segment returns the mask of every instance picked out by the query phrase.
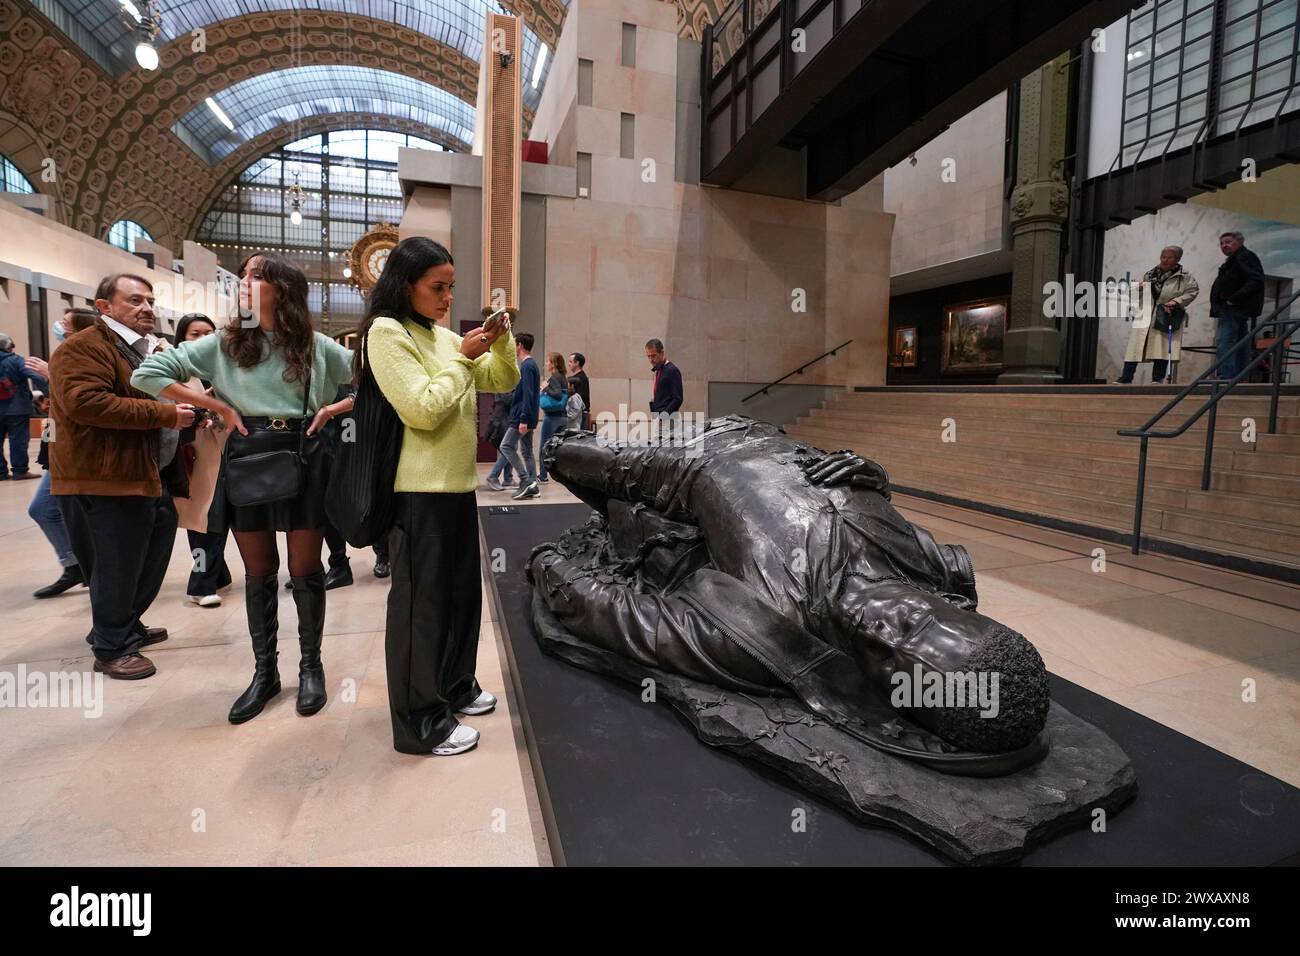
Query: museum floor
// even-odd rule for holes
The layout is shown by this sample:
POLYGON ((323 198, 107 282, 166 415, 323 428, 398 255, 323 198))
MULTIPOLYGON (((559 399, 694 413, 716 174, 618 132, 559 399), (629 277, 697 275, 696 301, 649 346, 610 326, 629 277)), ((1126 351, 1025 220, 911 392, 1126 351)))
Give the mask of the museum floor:
MULTIPOLYGON (((477 751, 452 759, 412 759, 391 750, 384 677, 383 620, 387 584, 372 577, 370 551, 353 555, 356 585, 330 592, 325 659, 331 698, 323 713, 305 720, 292 711, 297 645, 281 642, 285 690, 260 718, 238 728, 226 723, 226 709, 248 680, 250 662, 239 583, 218 610, 184 604, 187 551, 180 535, 168 580, 147 622, 170 628, 171 640, 148 651, 160 672, 144 682, 106 682, 103 715, 94 720, 73 709, 0 709, 0 864, 548 864, 550 860, 490 600, 485 602, 478 678, 503 701, 495 714, 469 721, 484 734, 477 751)), ((1093 572, 1092 541, 901 495, 894 504, 942 541, 966 545, 975 561, 982 611, 1020 630, 1035 643, 1052 672, 1297 786, 1300 778, 1300 589, 1161 556, 1134 557, 1110 544, 1104 573, 1093 572), (1254 679, 1256 702, 1242 702, 1242 684, 1254 679)), ((87 666, 85 590, 38 602, 29 593, 58 574, 48 546, 25 512, 33 483, 0 483, 0 598, 5 625, 0 634, 0 670, 50 671, 87 666)), ((575 500, 553 483, 529 507, 575 500)), ((507 499, 480 489, 480 505, 507 499)), ((228 554, 238 578, 239 562, 232 542, 228 554)))

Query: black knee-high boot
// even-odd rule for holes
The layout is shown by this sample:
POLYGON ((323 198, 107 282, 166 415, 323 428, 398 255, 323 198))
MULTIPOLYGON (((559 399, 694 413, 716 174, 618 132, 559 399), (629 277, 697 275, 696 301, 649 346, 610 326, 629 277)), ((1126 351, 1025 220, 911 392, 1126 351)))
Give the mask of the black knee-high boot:
POLYGON ((267 702, 280 692, 281 686, 277 665, 278 605, 277 574, 264 576, 245 575, 245 596, 248 621, 255 659, 255 672, 251 683, 232 706, 229 716, 230 723, 239 724, 259 715, 267 702))
POLYGON ((305 577, 291 577, 293 596, 297 609, 300 650, 299 685, 296 709, 300 715, 309 716, 322 709, 327 699, 321 652, 326 600, 324 572, 317 572, 305 577))

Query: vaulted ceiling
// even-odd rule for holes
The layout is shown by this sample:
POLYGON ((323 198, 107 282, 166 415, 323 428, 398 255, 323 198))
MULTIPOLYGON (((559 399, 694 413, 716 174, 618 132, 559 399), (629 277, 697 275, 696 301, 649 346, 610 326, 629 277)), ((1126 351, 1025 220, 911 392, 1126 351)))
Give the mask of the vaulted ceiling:
MULTIPOLYGON (((310 133, 358 127, 358 117, 375 118, 363 125, 414 133, 453 149, 467 149, 472 132, 486 6, 485 0, 160 0, 159 69, 147 72, 134 62, 134 20, 126 6, 143 11, 145 0, 0 0, 0 148, 51 200, 59 220, 102 238, 111 224, 126 217, 139 221, 161 242, 175 248, 196 229, 207 203, 257 154, 310 133), (209 97, 232 122, 230 130, 207 104, 209 97)), ((506 0, 492 5, 518 14, 526 25, 524 63, 525 124, 529 124, 550 66, 548 54, 534 89, 531 81, 544 45, 552 53, 567 13, 567 0, 506 0)), ((668 0, 677 4, 680 34, 695 38, 716 13, 720 0, 668 0)))

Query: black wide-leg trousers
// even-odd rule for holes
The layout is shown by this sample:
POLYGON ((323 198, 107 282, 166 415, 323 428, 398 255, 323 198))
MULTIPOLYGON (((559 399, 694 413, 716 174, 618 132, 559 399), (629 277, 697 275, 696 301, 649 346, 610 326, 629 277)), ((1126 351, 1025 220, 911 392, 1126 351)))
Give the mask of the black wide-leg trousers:
POLYGON ((475 493, 398 493, 396 520, 389 539, 392 571, 386 625, 386 668, 395 750, 405 753, 428 754, 456 728, 455 713, 482 693, 474 675, 481 618, 481 575, 475 493))

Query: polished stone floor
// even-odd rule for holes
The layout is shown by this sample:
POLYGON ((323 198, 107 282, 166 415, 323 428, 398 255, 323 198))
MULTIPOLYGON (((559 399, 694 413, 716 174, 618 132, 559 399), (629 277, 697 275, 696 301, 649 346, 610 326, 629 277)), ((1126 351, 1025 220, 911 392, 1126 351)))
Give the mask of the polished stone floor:
MULTIPOLYGON (((502 699, 496 714, 467 720, 484 734, 477 750, 454 758, 411 758, 391 750, 383 659, 383 626, 387 583, 371 576, 373 557, 367 549, 352 556, 356 585, 329 592, 325 651, 330 703, 312 719, 295 714, 296 641, 280 643, 285 690, 260 717, 236 728, 226 722, 226 711, 252 672, 239 581, 218 609, 200 609, 183 601, 189 554, 180 535, 169 574, 147 622, 170 628, 171 640, 148 650, 160 673, 140 682, 105 682, 102 715, 89 718, 78 708, 0 708, 0 864, 549 864, 550 859, 491 602, 485 601, 479 656, 479 681, 502 699)), ((894 504, 942 541, 966 545, 975 560, 982 611, 1027 634, 1055 673, 1286 781, 1300 786, 1300 589, 1149 554, 1135 559, 1122 548, 899 495, 894 504), (1094 570, 1096 547, 1106 548, 1105 571, 1094 570), (1254 701, 1243 701, 1243 682, 1253 682, 1254 701)), ((88 598, 81 588, 51 600, 34 601, 29 593, 58 575, 49 546, 25 513, 35 482, 0 484, 0 602, 5 609, 0 637, 0 671, 87 671, 88 598)), ((553 482, 529 507, 576 500, 553 482)), ((508 503, 508 496, 480 488, 480 504, 508 503)), ((282 631, 295 617, 287 594, 281 608, 282 631)), ((238 579, 241 568, 232 542, 227 556, 238 579)))

